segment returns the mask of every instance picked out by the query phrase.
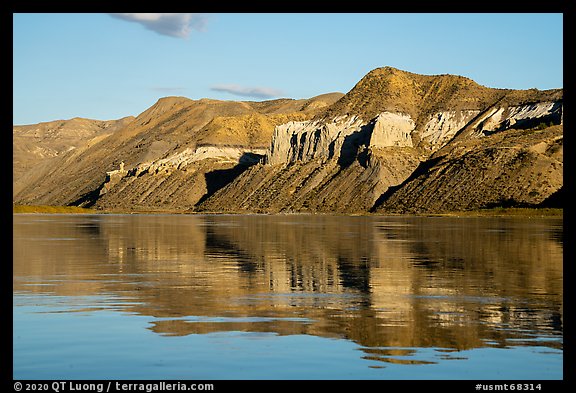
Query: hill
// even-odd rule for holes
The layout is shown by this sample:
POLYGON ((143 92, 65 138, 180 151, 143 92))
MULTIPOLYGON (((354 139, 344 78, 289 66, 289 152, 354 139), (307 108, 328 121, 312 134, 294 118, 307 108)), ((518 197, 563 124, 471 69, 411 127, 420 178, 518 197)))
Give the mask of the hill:
MULTIPOLYGON (((13 202, 20 204, 92 206, 98 201, 104 206, 134 209, 165 207, 172 209, 189 209, 208 191, 203 173, 207 171, 232 169, 238 164, 237 159, 246 152, 250 154, 258 154, 265 148, 275 125, 290 119, 303 119, 312 116, 317 109, 329 105, 343 94, 336 93, 315 98, 298 100, 285 99, 266 102, 243 102, 211 100, 207 99, 193 100, 183 97, 164 97, 135 118, 124 118, 113 132, 106 132, 86 131, 85 142, 72 149, 63 149, 57 154, 52 154, 42 165, 34 167, 23 167, 14 173, 13 202), (131 188, 122 193, 119 187, 110 192, 108 173, 113 173, 113 182, 118 176, 121 161, 126 173, 154 173, 161 166, 164 177, 168 177, 174 157, 178 160, 188 160, 195 169, 188 171, 183 169, 165 182, 151 176, 139 176, 137 184, 132 184, 135 193, 143 187, 149 191, 146 195, 129 195, 131 188), (167 196, 163 187, 176 182, 181 184, 172 189, 167 196), (148 186, 156 190, 151 192, 148 186)), ((26 145, 21 142, 22 127, 14 126, 14 152, 24 150, 26 145)), ((71 146, 71 141, 62 134, 55 138, 61 146, 71 146)), ((51 146, 43 139, 33 142, 34 148, 47 148, 51 146)), ((27 133, 38 126, 27 126, 27 133)), ((78 123, 72 120, 63 123, 78 123)))
MULTIPOLYGON (((302 100, 283 99, 258 102, 243 101, 193 100, 182 97, 164 97, 137 117, 123 120, 113 132, 94 132, 74 149, 60 151, 32 170, 21 169, 15 181, 14 202, 21 204, 72 205, 108 210, 207 212, 263 212, 428 213, 469 210, 497 206, 538 206, 561 195, 563 180, 563 90, 527 90, 495 89, 479 85, 469 78, 453 75, 420 75, 388 67, 372 70, 346 94, 332 93, 302 100)), ((13 134, 23 131, 15 127, 13 134)))
POLYGON ((481 86, 468 78, 450 75, 425 76, 385 67, 371 71, 347 94, 310 120, 290 122, 276 127, 266 158, 261 165, 255 166, 197 207, 200 211, 261 212, 330 212, 361 213, 372 211, 383 213, 409 212, 414 213, 477 209, 502 204, 509 206, 538 205, 562 188, 563 93, 561 89, 547 91, 496 89, 481 86), (448 164, 451 170, 442 176, 431 176, 430 173, 442 173, 448 164), (501 145, 504 156, 493 154, 501 145), (499 179, 491 190, 489 179, 499 179), (529 159, 522 159, 525 150, 531 154, 529 159))

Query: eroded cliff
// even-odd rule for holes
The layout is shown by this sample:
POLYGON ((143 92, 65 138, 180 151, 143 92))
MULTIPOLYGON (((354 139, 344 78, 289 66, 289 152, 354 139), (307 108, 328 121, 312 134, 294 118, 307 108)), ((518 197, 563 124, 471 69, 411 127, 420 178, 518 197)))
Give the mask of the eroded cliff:
POLYGON ((417 75, 387 67, 372 71, 346 95, 311 120, 286 122, 275 128, 265 159, 198 206, 199 211, 318 212, 434 212, 475 209, 500 205, 537 205, 562 188, 563 103, 561 90, 542 91, 534 90, 521 91, 485 88, 466 78, 447 75, 435 76, 417 75))
POLYGON ((488 88, 464 77, 449 75, 419 75, 388 67, 371 70, 348 94, 331 93, 304 100, 283 99, 259 102, 241 102, 165 97, 147 110, 112 132, 103 133, 72 150, 63 152, 32 171, 22 171, 15 180, 14 203, 92 206, 104 210, 157 210, 191 212, 337 212, 350 213, 383 212, 438 212, 475 209, 499 205, 537 206, 561 191, 563 183, 563 90, 517 90, 488 88))

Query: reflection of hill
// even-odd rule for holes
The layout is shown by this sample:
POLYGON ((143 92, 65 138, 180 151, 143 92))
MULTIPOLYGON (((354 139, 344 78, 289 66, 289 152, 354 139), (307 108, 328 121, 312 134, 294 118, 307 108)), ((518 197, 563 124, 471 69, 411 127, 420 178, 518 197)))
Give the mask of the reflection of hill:
POLYGON ((14 220, 14 292, 40 292, 62 296, 110 295, 120 299, 127 311, 155 317, 150 329, 159 334, 180 335, 236 330, 275 332, 279 334, 308 334, 329 337, 346 337, 366 347, 434 347, 463 349, 488 345, 504 345, 511 338, 527 338, 532 331, 548 331, 552 335, 562 335, 562 220, 475 219, 312 216, 41 216, 16 216, 14 220))

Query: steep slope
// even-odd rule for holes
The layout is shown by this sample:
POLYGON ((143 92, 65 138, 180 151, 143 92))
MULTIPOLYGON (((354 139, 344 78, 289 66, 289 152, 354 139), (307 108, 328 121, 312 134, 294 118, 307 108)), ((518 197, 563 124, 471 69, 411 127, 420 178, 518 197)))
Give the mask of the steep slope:
POLYGON ((259 102, 241 102, 165 97, 114 133, 99 135, 70 151, 64 152, 22 175, 14 202, 31 204, 71 204, 101 209, 233 212, 341 212, 346 213, 385 212, 438 212, 473 209, 501 205, 535 205, 561 199, 563 159, 563 90, 516 90, 487 88, 465 77, 450 75, 419 75, 388 67, 371 70, 348 94, 332 93, 301 100, 283 99, 259 102))
POLYGON ((71 204, 86 206, 95 205, 100 208, 149 209, 189 209, 202 197, 222 185, 223 178, 208 173, 224 170, 236 175, 241 168, 233 169, 239 165, 246 166, 258 159, 257 154, 262 153, 275 125, 293 119, 303 119, 314 115, 314 110, 301 111, 302 107, 314 102, 321 106, 329 105, 342 95, 336 94, 307 100, 276 100, 268 102, 238 102, 203 99, 195 101, 182 97, 169 97, 163 98, 109 138, 95 139, 80 148, 73 150, 51 160, 41 167, 27 173, 14 198, 15 203, 64 205, 71 204))
MULTIPOLYGON (((310 120, 289 122, 276 127, 264 160, 198 206, 200 211, 337 211, 341 212, 392 211, 408 210, 412 212, 473 208, 471 204, 449 203, 448 198, 436 205, 428 207, 425 189, 416 185, 405 193, 414 195, 406 200, 408 208, 391 201, 384 205, 385 201, 410 178, 439 162, 440 153, 462 148, 461 143, 470 143, 469 151, 505 143, 514 145, 514 149, 522 149, 518 138, 489 138, 513 127, 525 130, 518 133, 528 140, 522 143, 550 143, 549 135, 529 131, 534 125, 562 123, 562 90, 540 91, 536 90, 518 91, 483 87, 467 78, 449 75, 425 76, 386 67, 369 72, 350 92, 310 120)), ((477 196, 488 203, 509 200, 528 200, 504 185, 504 179, 497 199, 477 196)), ((532 181, 532 174, 540 164, 524 160, 516 170, 526 170, 526 177, 521 181, 532 181)), ((540 197, 545 198, 558 189, 557 172, 549 185, 538 190, 540 197)), ((505 173, 507 163, 487 159, 481 165, 494 165, 493 173, 505 173)), ((463 190, 476 187, 473 174, 458 161, 455 166, 471 176, 463 190)), ((561 137, 563 127, 558 127, 554 137, 561 137)), ((554 158, 561 171, 561 155, 554 158)), ((472 161, 468 166, 478 169, 472 161)), ((451 180, 438 178, 438 182, 451 180)))
POLYGON ((383 195, 374 211, 401 213, 427 212, 432 213, 469 210, 498 206, 537 206, 559 192, 563 185, 563 93, 561 89, 544 91, 531 89, 523 91, 510 91, 503 97, 478 115, 445 146, 437 151, 425 162, 400 186, 383 195))
POLYGON ((269 212, 327 212, 358 213, 367 212, 391 184, 400 184, 419 164, 418 156, 412 151, 388 151, 381 155, 373 154, 364 162, 355 161, 343 168, 336 160, 313 159, 305 162, 299 161, 285 165, 258 164, 251 168, 197 207, 198 211, 225 212, 269 212))
POLYGON ((405 183, 382 198, 383 203, 374 209, 377 212, 410 213, 433 213, 472 210, 500 206, 537 206, 561 189, 563 185, 563 126, 554 126, 540 130, 508 130, 485 137, 480 142, 471 140, 448 151, 439 152, 420 166, 405 183))

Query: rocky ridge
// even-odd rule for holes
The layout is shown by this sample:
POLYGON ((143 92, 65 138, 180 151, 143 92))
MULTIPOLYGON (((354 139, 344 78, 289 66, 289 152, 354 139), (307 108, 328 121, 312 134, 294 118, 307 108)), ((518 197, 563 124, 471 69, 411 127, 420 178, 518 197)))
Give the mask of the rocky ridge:
POLYGON ((536 90, 519 91, 485 88, 466 78, 451 76, 422 76, 387 67, 372 71, 342 98, 311 120, 289 122, 276 127, 265 159, 198 207, 200 210, 241 212, 250 211, 271 212, 332 211, 352 213, 371 211, 384 212, 436 212, 475 209, 496 205, 500 202, 509 204, 538 205, 562 186, 562 89, 543 92, 536 90), (520 161, 516 167, 509 164, 513 157, 497 161, 494 156, 483 156, 502 144, 513 148, 506 153, 528 151, 545 156, 520 161), (428 178, 426 184, 407 186, 418 173, 438 170, 437 165, 446 165, 439 157, 450 160, 460 171, 447 174, 450 178, 428 178), (499 190, 479 192, 477 182, 490 176, 501 181, 493 186, 499 190), (539 154, 526 145, 526 139, 536 146, 551 146, 539 154), (462 195, 454 198, 447 198, 455 188, 451 182, 459 183, 462 195), (429 189, 438 189, 439 199, 430 198, 429 189), (456 154, 466 157, 466 161, 457 161, 456 154), (402 192, 414 197, 401 199, 402 192), (554 158, 548 159, 546 153, 552 151, 554 158), (505 181, 517 181, 514 187, 505 181), (515 176, 523 171, 524 177, 515 176), (398 196, 390 198, 397 190, 398 196), (548 132, 540 132, 543 126, 548 132), (550 129, 550 125, 561 125, 550 129))
POLYGON ((493 89, 479 85, 467 78, 450 75, 425 76, 385 67, 371 71, 347 94, 332 93, 307 100, 276 100, 260 102, 234 102, 203 99, 195 101, 179 97, 165 97, 122 128, 94 143, 54 158, 37 173, 38 181, 20 187, 13 199, 22 203, 73 204, 107 210, 155 210, 221 212, 327 212, 364 213, 369 211, 403 213, 467 210, 502 205, 539 205, 563 187, 563 91, 493 89))

